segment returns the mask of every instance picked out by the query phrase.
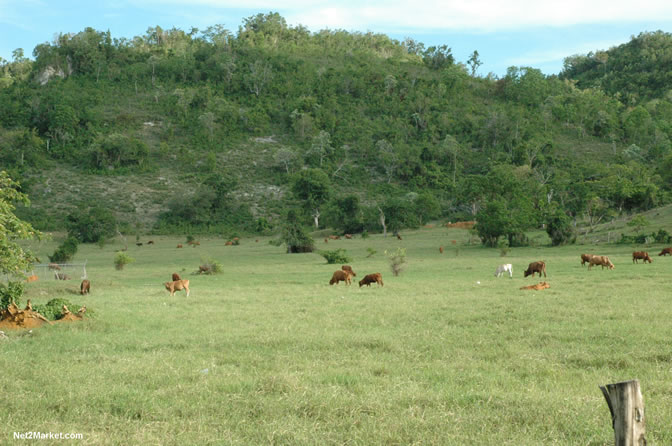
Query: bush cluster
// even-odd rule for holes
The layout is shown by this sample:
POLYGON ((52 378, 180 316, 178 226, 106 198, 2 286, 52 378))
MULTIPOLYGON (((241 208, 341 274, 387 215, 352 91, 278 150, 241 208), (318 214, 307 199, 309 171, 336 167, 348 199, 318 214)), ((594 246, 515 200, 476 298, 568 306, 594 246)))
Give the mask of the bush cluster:
POLYGON ((340 248, 332 251, 319 251, 319 254, 326 259, 328 264, 347 263, 351 261, 351 258, 347 254, 345 250, 340 248))

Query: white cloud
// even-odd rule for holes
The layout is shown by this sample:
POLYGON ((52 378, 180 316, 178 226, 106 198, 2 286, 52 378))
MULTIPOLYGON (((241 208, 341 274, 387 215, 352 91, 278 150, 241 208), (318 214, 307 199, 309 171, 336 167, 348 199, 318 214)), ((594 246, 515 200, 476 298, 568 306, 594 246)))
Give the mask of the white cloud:
MULTIPOLYGON (((515 0, 508 1, 498 0, 461 0, 433 1, 392 0, 356 1, 352 0, 334 1, 286 0, 281 3, 268 0, 246 0, 244 10, 277 11, 292 25, 302 24, 313 30, 326 28, 354 30, 401 28, 411 30, 468 30, 491 31, 514 29, 522 27, 563 26, 592 23, 603 23, 672 20, 672 1, 648 0, 643 2, 600 0, 567 0, 563 1, 515 0)), ((226 9, 241 9, 240 1, 222 0, 161 0, 161 4, 188 4, 192 7, 203 6, 226 9)), ((132 3, 158 4, 158 0, 131 0, 132 3)))

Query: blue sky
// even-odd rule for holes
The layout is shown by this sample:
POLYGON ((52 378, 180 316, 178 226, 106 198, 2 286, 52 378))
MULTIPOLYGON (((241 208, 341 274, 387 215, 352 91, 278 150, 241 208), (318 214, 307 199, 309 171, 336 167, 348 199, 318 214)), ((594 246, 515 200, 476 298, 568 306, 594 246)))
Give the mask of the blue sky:
POLYGON ((158 25, 165 29, 176 27, 188 31, 193 27, 202 29, 215 24, 222 24, 232 32, 236 32, 243 19, 258 13, 279 12, 291 26, 302 24, 312 31, 328 28, 382 33, 399 40, 410 37, 427 45, 449 45, 457 61, 466 62, 473 50, 478 50, 483 63, 478 72, 483 75, 492 72, 501 77, 509 66, 533 66, 548 74, 558 73, 562 68, 563 58, 575 54, 607 49, 629 41, 631 37, 645 31, 672 31, 672 1, 652 1, 565 0, 561 1, 529 0, 494 1, 490 0, 373 0, 287 0, 280 2, 269 0, 62 0, 0 0, 0 57, 11 61, 13 49, 23 48, 26 56, 31 56, 33 48, 38 44, 52 41, 58 33, 79 32, 88 26, 101 31, 110 30, 113 37, 131 37, 145 34, 148 27, 158 25))

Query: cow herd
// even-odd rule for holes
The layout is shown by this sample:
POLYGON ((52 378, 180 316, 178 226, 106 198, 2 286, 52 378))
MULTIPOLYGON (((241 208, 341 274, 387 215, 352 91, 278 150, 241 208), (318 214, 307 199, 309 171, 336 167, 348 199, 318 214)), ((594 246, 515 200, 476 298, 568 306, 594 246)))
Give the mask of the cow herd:
MULTIPOLYGON (((355 277, 356 275, 351 266, 347 265, 342 265, 341 269, 334 272, 330 281, 329 280, 329 285, 337 284, 342 281, 346 284, 350 286, 352 277, 355 277)), ((381 286, 383 286, 382 274, 380 273, 367 274, 363 279, 359 281, 359 286, 361 287, 364 285, 370 286, 372 283, 376 283, 381 286)))

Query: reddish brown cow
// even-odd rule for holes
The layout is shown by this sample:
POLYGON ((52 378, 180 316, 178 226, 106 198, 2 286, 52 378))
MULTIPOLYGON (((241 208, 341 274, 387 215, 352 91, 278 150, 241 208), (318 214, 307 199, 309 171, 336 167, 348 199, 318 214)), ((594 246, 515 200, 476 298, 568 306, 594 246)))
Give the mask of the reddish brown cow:
POLYGON ((603 270, 605 266, 606 267, 611 270, 615 268, 613 264, 607 256, 605 256, 593 255, 589 260, 589 264, 588 269, 591 269, 593 265, 601 265, 603 270))
POLYGON ((586 264, 584 263, 589 263, 590 259, 593 255, 591 254, 581 254, 581 265, 583 266, 586 264))
POLYGON ((441 254, 445 251, 444 250, 443 246, 441 246, 439 247, 439 251, 441 254))
POLYGON ((26 278, 26 282, 33 282, 38 280, 38 276, 36 275, 31 275, 26 278))
POLYGON ((328 238, 332 240, 340 240, 340 236, 336 235, 330 235, 328 238))
POLYGON ((177 273, 172 273, 172 281, 182 280, 181 279, 181 278, 179 274, 177 273))
POLYGON ((640 251, 636 252, 633 252, 632 256, 633 258, 633 263, 638 263, 638 260, 643 260, 645 264, 647 261, 652 264, 652 260, 648 253, 649 252, 640 251))
POLYGON ((361 287, 364 285, 370 286, 371 283, 377 283, 381 286, 385 285, 383 284, 382 275, 379 273, 372 273, 374 274, 369 274, 364 277, 363 279, 359 281, 359 286, 361 287))
POLYGON ((328 238, 325 238, 324 241, 324 243, 328 243, 328 238))
POLYGON ((346 234, 344 235, 345 239, 352 239, 352 235, 350 234, 346 234))
POLYGON ((550 284, 546 282, 540 282, 540 283, 533 285, 526 286, 519 288, 522 290, 541 290, 545 289, 550 288, 550 284))
POLYGON ((659 255, 660 256, 672 255, 672 247, 665 247, 667 248, 663 248, 663 249, 659 255))
POLYGON ((226 243, 225 241, 225 246, 232 246, 233 244, 233 242, 231 241, 227 241, 226 243))
POLYGON ((348 272, 354 277, 356 277, 356 273, 352 270, 351 266, 347 265, 342 265, 342 270, 348 272))
POLYGON ((183 245, 181 244, 177 244, 177 248, 183 248, 183 245))
POLYGON ((534 275, 535 273, 539 273, 539 278, 543 272, 545 278, 546 276, 546 269, 545 262, 543 261, 536 261, 538 262, 533 262, 529 264, 528 268, 524 273, 524 277, 531 275, 535 276, 534 275))
POLYGON ((331 280, 329 282, 330 285, 337 284, 341 281, 345 281, 346 284, 351 284, 351 280, 352 274, 348 271, 338 270, 333 273, 331 280))
POLYGON ((402 240, 402 239, 401 235, 397 233, 396 236, 398 240, 402 240))
POLYGON ((84 295, 85 294, 89 294, 90 292, 90 281, 85 279, 85 280, 82 281, 80 287, 80 294, 84 295))

